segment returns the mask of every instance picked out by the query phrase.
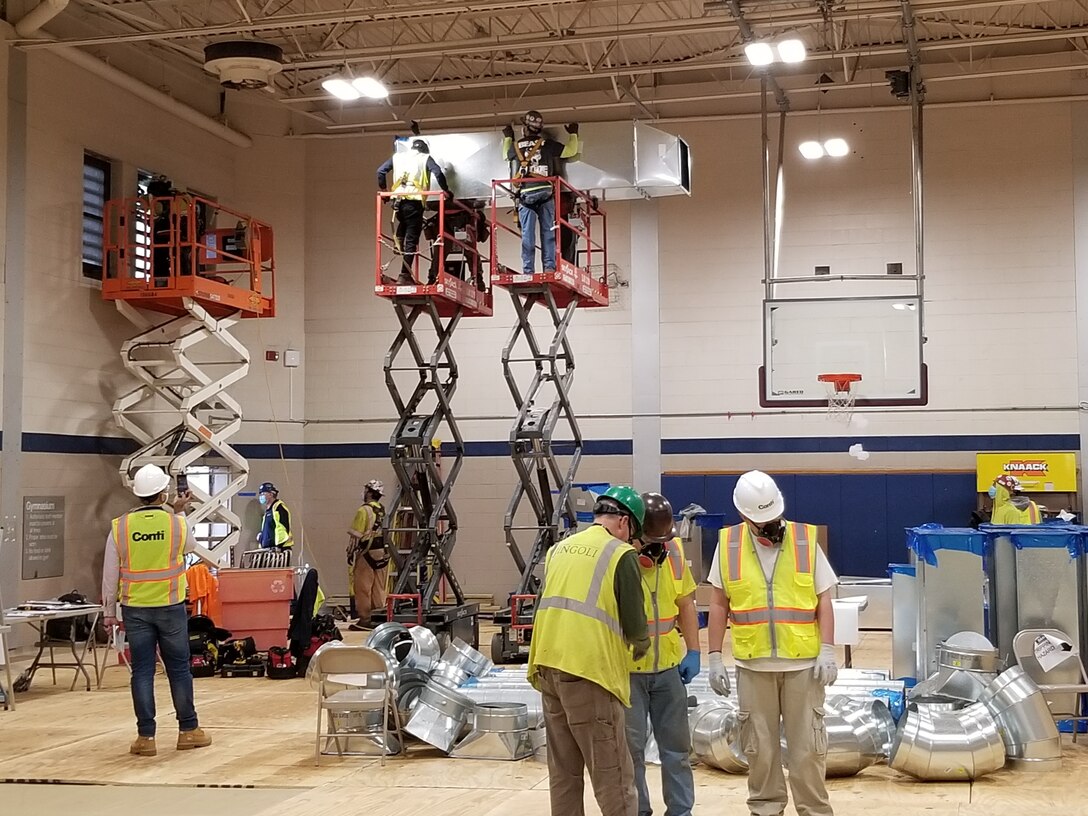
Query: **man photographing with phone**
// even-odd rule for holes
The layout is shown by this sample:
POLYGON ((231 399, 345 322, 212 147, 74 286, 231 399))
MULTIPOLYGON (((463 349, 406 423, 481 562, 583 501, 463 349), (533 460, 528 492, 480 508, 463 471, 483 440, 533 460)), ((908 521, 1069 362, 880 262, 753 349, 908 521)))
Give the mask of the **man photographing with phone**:
POLYGON ((179 724, 178 751, 210 746, 212 740, 199 726, 194 703, 193 681, 189 666, 188 628, 185 601, 187 588, 185 555, 195 551, 183 512, 191 500, 186 479, 178 477, 178 494, 167 506, 170 477, 160 468, 149 463, 136 472, 132 489, 142 505, 113 520, 105 549, 102 588, 105 626, 109 629, 119 626, 118 603, 131 654, 131 690, 139 734, 130 747, 130 754, 153 757, 157 754, 154 685, 157 652, 161 654, 169 681, 171 696, 179 724))

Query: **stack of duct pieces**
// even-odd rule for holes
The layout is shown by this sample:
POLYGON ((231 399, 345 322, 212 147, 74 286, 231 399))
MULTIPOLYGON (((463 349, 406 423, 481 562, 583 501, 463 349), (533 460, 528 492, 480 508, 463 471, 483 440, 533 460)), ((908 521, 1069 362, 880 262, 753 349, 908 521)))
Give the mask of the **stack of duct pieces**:
POLYGON ((525 703, 515 699, 475 701, 460 692, 461 687, 472 679, 488 674, 493 668, 491 661, 461 640, 455 638, 443 654, 434 633, 422 626, 407 628, 395 621, 378 626, 367 639, 366 645, 384 654, 396 679, 398 707, 406 721, 405 730, 417 738, 455 757, 512 760, 522 759, 534 753, 529 732, 529 710, 525 703))
POLYGON ((997 650, 980 634, 962 631, 937 646, 938 672, 913 688, 908 696, 908 710, 899 727, 891 753, 889 766, 922 780, 971 780, 1008 766, 1021 770, 1046 771, 1061 768, 1061 742, 1043 694, 1018 665, 1000 673, 997 650))

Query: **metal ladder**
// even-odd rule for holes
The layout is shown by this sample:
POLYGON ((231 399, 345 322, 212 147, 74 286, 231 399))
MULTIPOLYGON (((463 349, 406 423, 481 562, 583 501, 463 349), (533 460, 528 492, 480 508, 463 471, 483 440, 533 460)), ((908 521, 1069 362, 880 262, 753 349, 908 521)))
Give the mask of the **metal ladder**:
POLYGON ((576 529, 577 517, 569 493, 583 453, 583 438, 568 397, 575 373, 574 357, 567 335, 575 311, 582 303, 574 297, 564 306, 557 304, 554 285, 522 286, 510 290, 517 321, 502 352, 504 377, 518 410, 510 435, 511 455, 519 480, 506 511, 504 526, 507 547, 520 573, 520 580, 510 596, 510 605, 494 616, 501 629, 492 637, 491 654, 495 664, 525 660, 531 633, 534 603, 541 588, 543 561, 549 547, 576 529), (533 309, 538 306, 547 311, 553 330, 550 340, 543 346, 532 323, 533 309), (571 442, 553 443, 555 432, 560 423, 569 433, 571 442), (560 463, 559 456, 569 457, 565 467, 560 463), (533 371, 526 385, 526 370, 533 371))
POLYGON ((389 444, 391 462, 398 481, 385 522, 384 533, 387 543, 409 542, 405 552, 390 546, 396 569, 396 579, 385 610, 375 610, 373 621, 392 621, 424 626, 443 636, 458 637, 474 645, 478 644, 478 603, 468 603, 449 561, 457 539, 458 521, 450 495, 464 460, 465 446, 450 405, 457 386, 458 368, 449 342, 466 309, 459 305, 444 319, 435 298, 424 295, 391 299, 401 328, 385 356, 385 380, 399 418, 389 444), (433 444, 443 426, 449 431, 443 473, 433 444), (434 341, 425 352, 416 323, 433 328, 434 341), (414 383, 407 397, 397 381, 398 372, 405 381, 414 373, 414 383), (453 597, 449 603, 439 600, 442 582, 453 597), (401 508, 410 509, 410 513, 396 512, 401 508))
POLYGON ((198 301, 187 297, 181 301, 187 313, 155 325, 145 313, 123 299, 115 301, 118 310, 141 331, 122 345, 121 356, 124 365, 141 383, 117 399, 112 409, 116 424, 142 446, 123 460, 119 473, 127 487, 139 466, 155 464, 174 477, 209 458, 228 466, 230 477, 223 488, 212 494, 191 483, 193 506, 186 514, 189 525, 204 522, 229 524, 229 533, 209 548, 198 545, 210 559, 223 561, 223 552, 231 552, 240 539, 240 517, 229 508, 230 499, 248 482, 249 463, 227 442, 241 427, 241 406, 226 390, 247 375, 250 357, 246 347, 229 331, 241 317, 239 313, 215 319, 198 301), (220 352, 212 362, 205 350, 210 345, 220 352))

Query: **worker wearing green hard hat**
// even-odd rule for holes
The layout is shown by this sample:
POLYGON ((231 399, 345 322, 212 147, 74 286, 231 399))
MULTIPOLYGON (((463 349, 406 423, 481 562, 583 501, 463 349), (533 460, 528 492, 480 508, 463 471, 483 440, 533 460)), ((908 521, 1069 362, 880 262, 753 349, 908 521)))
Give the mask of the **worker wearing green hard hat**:
POLYGON ((647 509, 641 495, 630 486, 616 486, 596 498, 592 526, 555 543, 547 552, 543 585, 536 606, 527 678, 541 693, 547 738, 551 810, 553 814, 583 813, 584 776, 587 768, 596 799, 603 816, 628 816, 638 811, 632 758, 626 744, 626 711, 631 699, 630 669, 632 658, 639 661, 650 648, 641 574, 636 552, 630 542, 641 535, 647 509))

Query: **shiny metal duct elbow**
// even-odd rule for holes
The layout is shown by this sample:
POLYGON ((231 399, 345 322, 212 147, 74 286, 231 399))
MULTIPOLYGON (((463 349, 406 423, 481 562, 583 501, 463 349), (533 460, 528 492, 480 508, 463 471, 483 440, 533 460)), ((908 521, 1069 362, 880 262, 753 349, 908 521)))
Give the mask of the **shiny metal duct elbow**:
POLYGON ((1001 674, 986 687, 979 700, 994 717, 997 722, 1011 766, 1017 770, 1048 771, 1061 769, 1062 748, 1059 734, 1042 691, 1019 666, 1014 666, 1001 674))
POLYGON ((918 779, 928 781, 957 781, 974 779, 1003 768, 1006 759, 1004 743, 996 721, 983 704, 976 703, 959 710, 945 711, 924 707, 908 711, 900 725, 892 750, 890 766, 918 779))

